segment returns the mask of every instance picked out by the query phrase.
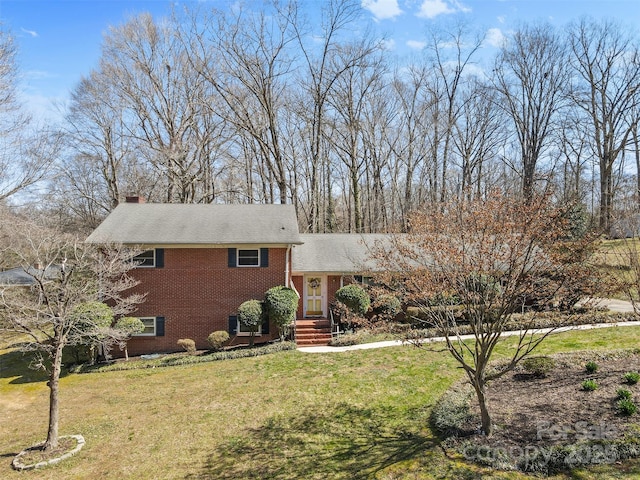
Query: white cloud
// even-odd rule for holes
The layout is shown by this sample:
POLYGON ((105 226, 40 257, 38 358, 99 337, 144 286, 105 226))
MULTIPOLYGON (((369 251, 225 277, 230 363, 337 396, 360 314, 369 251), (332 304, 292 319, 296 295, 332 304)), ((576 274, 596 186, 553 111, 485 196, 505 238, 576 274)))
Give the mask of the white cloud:
POLYGON ((499 16, 498 15, 497 19, 499 23, 504 24, 506 20, 506 17, 503 15, 499 16))
POLYGON ((50 79, 58 77, 57 76, 47 71, 41 70, 28 70, 24 72, 25 78, 29 80, 45 80, 50 79))
POLYGON ((422 41, 410 40, 406 42, 406 45, 410 48, 416 50, 421 50, 425 48, 426 46, 426 42, 422 41))
POLYGON ((394 39, 385 39, 387 40, 383 40, 382 44, 384 49, 388 51, 392 51, 396 49, 396 43, 394 39))
POLYGON ((27 34, 31 36, 32 37, 37 37, 39 36, 37 32, 32 30, 28 30, 24 28, 21 28, 21 30, 22 32, 27 34))
POLYGON ((462 4, 459 0, 423 0, 419 11, 416 15, 422 18, 428 18, 430 19, 442 14, 449 14, 461 12, 463 13, 467 13, 471 11, 471 9, 462 4))
POLYGON ((362 0, 361 4, 363 8, 370 11, 374 16, 376 20, 391 19, 395 18, 403 13, 398 4, 398 0, 362 0))
POLYGON ((501 47, 505 41, 505 37, 500 28, 491 28, 487 31, 486 38, 486 43, 493 47, 501 47))

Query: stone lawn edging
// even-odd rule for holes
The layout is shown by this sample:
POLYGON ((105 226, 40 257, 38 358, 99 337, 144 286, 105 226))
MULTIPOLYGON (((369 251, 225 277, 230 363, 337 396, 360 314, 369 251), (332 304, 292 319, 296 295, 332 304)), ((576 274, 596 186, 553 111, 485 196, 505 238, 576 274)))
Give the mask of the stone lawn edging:
POLYGON ((71 457, 80 451, 85 446, 85 438, 81 435, 66 435, 59 438, 74 438, 76 441, 76 446, 71 450, 66 452, 59 457, 56 457, 49 460, 26 465, 22 463, 21 458, 32 450, 44 444, 43 442, 21 452, 12 460, 12 467, 16 470, 20 471, 31 470, 40 468, 51 465, 54 465, 62 461, 71 457))

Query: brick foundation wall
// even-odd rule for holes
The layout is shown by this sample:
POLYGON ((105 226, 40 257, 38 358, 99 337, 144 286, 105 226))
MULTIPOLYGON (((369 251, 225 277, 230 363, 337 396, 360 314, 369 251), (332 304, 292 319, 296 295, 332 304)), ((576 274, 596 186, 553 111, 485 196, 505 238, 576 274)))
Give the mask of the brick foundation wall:
MULTIPOLYGON (((207 336, 212 332, 218 330, 230 331, 228 317, 237 313, 238 306, 245 301, 255 298, 261 300, 268 289, 285 283, 286 248, 269 248, 269 267, 228 267, 228 248, 195 248, 173 249, 166 248, 164 252, 164 268, 137 268, 130 273, 141 282, 135 289, 139 292, 147 292, 146 300, 133 315, 140 317, 156 317, 161 316, 165 318, 165 335, 152 337, 133 337, 128 343, 129 355, 176 351, 180 349, 176 344, 178 339, 189 338, 194 340, 198 349, 208 349, 207 336)), ((277 327, 270 325, 269 334, 255 337, 256 344, 278 337, 277 327)), ((232 335, 232 343, 248 343, 248 337, 232 335)), ((113 352, 116 356, 120 353, 117 348, 113 352)))

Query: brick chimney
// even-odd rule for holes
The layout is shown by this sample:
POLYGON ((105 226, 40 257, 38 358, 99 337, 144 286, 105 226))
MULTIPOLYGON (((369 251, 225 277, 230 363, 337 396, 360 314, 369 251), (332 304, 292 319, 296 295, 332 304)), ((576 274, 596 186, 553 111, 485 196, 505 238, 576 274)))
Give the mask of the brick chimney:
POLYGON ((145 203, 145 201, 144 197, 138 196, 126 196, 126 203, 145 203))

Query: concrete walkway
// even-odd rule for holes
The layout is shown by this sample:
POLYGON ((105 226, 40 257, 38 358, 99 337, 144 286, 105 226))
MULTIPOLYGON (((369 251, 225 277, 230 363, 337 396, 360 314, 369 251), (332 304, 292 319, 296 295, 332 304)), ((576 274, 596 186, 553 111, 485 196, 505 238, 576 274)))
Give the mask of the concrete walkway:
POLYGON ((614 299, 610 299, 594 298, 589 302, 593 302, 592 305, 596 307, 606 307, 610 310, 614 312, 630 313, 634 312, 633 304, 629 301, 614 299))
MULTIPOLYGON (((640 326, 640 321, 636 322, 630 322, 606 323, 540 329, 512 331, 504 332, 501 336, 505 337, 512 336, 519 336, 525 334, 542 334, 552 332, 552 334, 575 330, 588 330, 593 329, 617 327, 640 326)), ((370 343, 339 347, 327 346, 301 347, 297 350, 307 353, 333 353, 391 347, 405 345, 409 345, 412 343, 402 340, 387 341, 370 343)), ((609 299, 596 299, 596 306, 607 306, 611 311, 627 313, 634 311, 631 303, 626 301, 609 299)), ((431 337, 433 338, 422 339, 421 343, 431 343, 444 342, 446 337, 431 337)), ((464 340, 471 339, 475 337, 472 334, 468 335, 462 335, 460 338, 464 340)))

